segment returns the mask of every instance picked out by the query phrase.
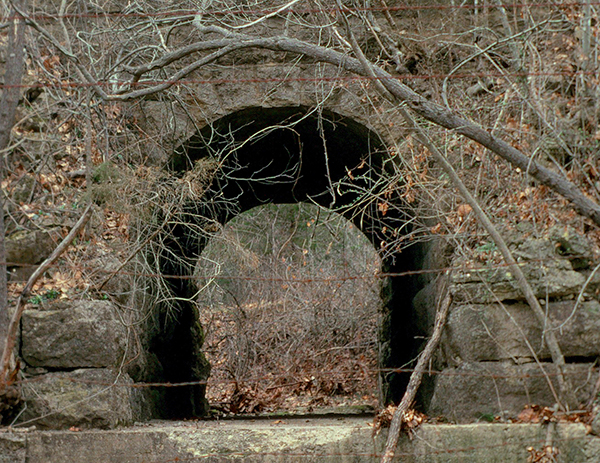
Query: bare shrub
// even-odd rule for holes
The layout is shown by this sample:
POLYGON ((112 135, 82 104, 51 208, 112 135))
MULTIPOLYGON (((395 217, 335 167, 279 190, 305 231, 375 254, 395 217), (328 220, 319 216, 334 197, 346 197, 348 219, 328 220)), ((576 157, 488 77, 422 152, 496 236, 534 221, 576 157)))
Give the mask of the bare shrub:
POLYGON ((361 232, 339 216, 307 204, 280 206, 273 205, 256 208, 230 222, 202 253, 197 269, 202 323, 206 330, 206 351, 213 365, 213 374, 209 389, 210 399, 220 402, 227 401, 231 411, 256 411, 258 402, 243 409, 234 403, 242 387, 252 385, 254 393, 266 394, 259 408, 272 408, 298 405, 298 396, 303 396, 311 404, 328 402, 327 397, 336 396, 367 395, 370 402, 375 395, 375 376, 378 309, 380 304, 376 274, 380 265, 376 252, 361 232))

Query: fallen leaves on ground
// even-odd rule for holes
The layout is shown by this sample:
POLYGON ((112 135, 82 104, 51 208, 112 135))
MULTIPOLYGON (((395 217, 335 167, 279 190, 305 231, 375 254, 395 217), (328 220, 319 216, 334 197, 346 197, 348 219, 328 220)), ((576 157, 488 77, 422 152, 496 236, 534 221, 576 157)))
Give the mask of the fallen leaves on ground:
POLYGON ((532 404, 534 405, 526 405, 518 416, 517 421, 521 423, 544 423, 553 422, 586 423, 590 422, 592 418, 592 412, 588 410, 579 410, 566 412, 556 411, 551 408, 532 404))
POLYGON ((235 414, 245 414, 243 413, 251 414, 263 412, 267 409, 267 403, 256 388, 241 385, 236 382, 234 391, 230 398, 229 407, 229 412, 235 414))
POLYGON ((527 463, 553 463, 557 461, 556 457, 559 453, 557 448, 553 446, 546 446, 538 451, 532 447, 527 448, 529 455, 527 459, 527 463))
MULTIPOLYGON (((411 438, 416 430, 426 419, 427 416, 413 409, 409 409, 404 415, 401 426, 401 432, 407 434, 411 438)), ((373 435, 375 436, 379 434, 383 428, 389 428, 391 424, 393 417, 398 407, 394 405, 389 405, 379 412, 376 416, 373 423, 373 435)))

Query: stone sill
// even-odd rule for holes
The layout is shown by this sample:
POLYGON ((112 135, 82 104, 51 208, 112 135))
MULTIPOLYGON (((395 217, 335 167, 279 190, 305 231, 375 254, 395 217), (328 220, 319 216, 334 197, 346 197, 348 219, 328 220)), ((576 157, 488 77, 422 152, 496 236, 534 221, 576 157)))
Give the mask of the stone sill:
MULTIPOLYGON (((17 430, 0 432, 0 463, 89 463, 154 463, 170 461, 201 462, 227 462, 231 461, 260 462, 379 462, 385 439, 385 432, 373 439, 371 419, 367 417, 346 417, 342 418, 263 419, 251 420, 165 422, 157 421, 117 430, 55 431, 17 430)), ((396 461, 415 463, 458 462, 514 463, 527 461, 529 447, 541 450, 547 438, 547 427, 536 424, 494 424, 438 425, 426 424, 419 428, 412 440, 403 436, 398 448, 396 461)), ((553 432, 553 444, 560 449, 557 461, 575 463, 591 463, 600 461, 600 439, 587 434, 582 424, 559 424, 553 432)))

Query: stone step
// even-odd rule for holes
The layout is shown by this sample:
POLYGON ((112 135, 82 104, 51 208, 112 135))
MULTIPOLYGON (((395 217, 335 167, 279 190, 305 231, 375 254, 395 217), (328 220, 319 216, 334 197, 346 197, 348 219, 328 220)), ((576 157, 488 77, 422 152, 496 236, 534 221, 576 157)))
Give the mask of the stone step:
MULTIPOLYGON (((117 430, 59 431, 17 430, 0 432, 0 463, 132 463, 193 462, 328 462, 379 462, 385 441, 385 432, 374 438, 371 417, 345 417, 332 419, 314 418, 267 420, 156 422, 117 430)), ((589 435, 582 424, 559 424, 549 433, 546 425, 534 424, 486 424, 461 425, 422 425, 411 439, 402 436, 398 449, 396 461, 407 463, 481 463, 520 463, 528 461, 529 449, 542 449, 550 434, 559 453, 556 461, 574 463, 597 463, 600 459, 600 438, 589 435)))

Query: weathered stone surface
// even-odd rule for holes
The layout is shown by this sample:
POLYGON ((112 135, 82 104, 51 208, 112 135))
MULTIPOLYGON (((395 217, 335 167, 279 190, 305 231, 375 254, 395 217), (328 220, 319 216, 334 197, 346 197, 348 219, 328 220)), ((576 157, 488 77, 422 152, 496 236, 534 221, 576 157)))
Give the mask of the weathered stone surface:
POLYGON ((8 263, 25 264, 37 264, 41 262, 50 255, 55 246, 55 243, 50 234, 42 231, 30 231, 22 230, 11 234, 6 239, 6 258, 8 263))
MULTIPOLYGON (((456 463, 471 462, 500 463, 525 463, 530 455, 527 449, 531 447, 541 451, 547 441, 547 428, 536 424, 479 424, 442 426, 426 425, 421 428, 411 443, 403 442, 400 451, 407 447, 412 450, 412 458, 405 459, 399 452, 397 461, 416 463, 456 463)), ((559 425, 553 434, 553 443, 560 449, 556 462, 568 463, 575 462, 593 462, 587 459, 586 452, 591 443, 600 439, 587 438, 584 426, 559 425)))
MULTIPOLYGON (((586 279, 586 273, 593 255, 590 244, 585 237, 577 234, 570 228, 557 226, 551 229, 543 239, 523 238, 524 234, 516 232, 507 235, 507 239, 514 256, 522 265, 521 269, 530 283, 537 297, 544 299, 548 298, 571 297, 578 293, 586 279)), ((524 299, 514 277, 506 266, 483 267, 478 266, 453 273, 451 290, 455 301, 467 301, 471 303, 491 303, 500 300, 520 300, 524 299)), ((459 266, 466 262, 455 262, 459 266)))
POLYGON ((600 402, 597 401, 593 407, 593 412, 594 416, 591 425, 591 430, 594 435, 599 436, 600 436, 600 402))
POLYGON ((415 325, 420 332, 425 333, 431 332, 435 321, 435 315, 439 296, 438 292, 440 284, 436 281, 433 281, 420 290, 413 299, 414 315, 414 321, 415 325))
MULTIPOLYGON (((27 444, 28 462, 61 463, 69 462, 86 463, 135 463, 179 460, 189 462, 300 462, 304 463, 337 462, 369 463, 379 462, 386 437, 385 429, 377 438, 372 438, 371 418, 341 418, 336 420, 324 419, 242 422, 153 423, 147 426, 115 431, 49 432, 39 431, 28 433, 27 444)), ((527 448, 541 449, 546 441, 547 428, 536 424, 425 425, 417 429, 415 439, 401 438, 396 453, 396 461, 408 463, 522 463, 526 461, 529 455, 527 448)), ((553 435, 553 442, 560 450, 557 461, 563 463, 597 463, 598 438, 587 435, 582 424, 559 424, 553 435)))
MULTIPOLYGON (((428 412, 431 416, 442 415, 453 421, 460 422, 470 422, 487 417, 500 416, 504 418, 515 418, 526 404, 537 404, 543 406, 552 406, 556 401, 548 385, 548 380, 537 364, 512 365, 504 362, 479 362, 475 363, 465 363, 457 368, 447 369, 437 379, 435 390, 428 412)), ((567 364, 567 375, 575 388, 578 402, 587 403, 598 374, 597 369, 590 364, 567 364)), ((552 381, 555 391, 559 390, 556 378, 556 369, 553 364, 543 363, 542 365, 547 375, 552 381)))
POLYGON ((102 292, 109 294, 118 301, 123 304, 127 304, 133 295, 132 288, 136 287, 131 275, 141 270, 135 268, 135 261, 125 264, 113 253, 109 251, 104 251, 104 253, 95 258, 88 261, 85 266, 89 269, 89 280, 92 285, 96 287, 102 285, 102 292))
POLYGON ((24 174, 19 180, 12 190, 9 193, 13 201, 17 203, 29 203, 36 186, 37 182, 34 176, 30 174, 24 174))
MULTIPOLYGON (((528 305, 519 304, 456 305, 452 308, 449 316, 444 343, 444 349, 450 363, 465 361, 489 361, 512 359, 518 362, 527 362, 533 360, 533 355, 528 345, 532 347, 539 359, 549 359, 550 355, 543 341, 543 328, 538 322, 528 305)), ((591 299, 580 304, 574 313, 575 301, 554 302, 548 305, 549 326, 554 327, 556 335, 565 357, 579 357, 592 358, 600 355, 600 303, 591 299)))
POLYGON ((97 368, 115 366, 122 360, 127 336, 127 329, 118 319, 115 307, 109 301, 79 301, 68 303, 57 302, 34 308, 28 308, 24 313, 22 320, 22 357, 29 366, 37 367, 71 369, 76 368, 93 367, 97 368))
MULTIPOLYGON (((523 300, 522 291, 518 288, 515 278, 506 267, 470 269, 462 272, 457 272, 452 275, 452 290, 454 301, 467 301, 473 303, 489 303, 497 301, 514 300, 523 300)), ((553 298, 569 296, 578 293, 585 281, 583 274, 573 270, 568 260, 555 260, 545 262, 527 263, 522 266, 522 270, 531 285, 534 292, 538 298, 553 298)))
POLYGON ((81 369, 70 372, 50 373, 37 377, 23 385, 26 407, 20 418, 20 422, 30 422, 39 428, 62 429, 73 426, 81 428, 113 428, 119 425, 128 425, 145 418, 143 402, 139 390, 126 386, 133 383, 127 374, 118 375, 107 369, 81 369))
POLYGON ((26 459, 26 436, 21 433, 4 433, 0 432, 0 463, 25 463, 26 459))
POLYGON ((600 439, 596 438, 589 441, 585 447, 585 451, 586 461, 590 463, 595 462, 600 462, 600 439))
MULTIPOLYGON (((360 96, 364 90, 359 83, 349 82, 343 86, 335 86, 330 89, 326 102, 322 102, 319 92, 315 92, 314 85, 302 78, 308 73, 313 73, 312 66, 302 63, 283 63, 277 66, 265 61, 265 63, 243 69, 248 81, 238 82, 239 71, 233 68, 205 66, 198 74, 191 74, 196 78, 206 80, 216 79, 217 83, 205 82, 201 85, 190 85, 191 92, 186 100, 189 104, 184 111, 164 102, 152 101, 144 101, 136 111, 136 119, 141 122, 141 126, 160 147, 174 147, 193 134, 204 123, 209 123, 237 111, 253 107, 294 107, 301 106, 312 107, 318 104, 341 115, 351 116, 355 121, 364 123, 384 138, 390 137, 391 141, 402 134, 400 125, 390 123, 393 118, 386 110, 377 111, 377 117, 373 117, 375 113, 372 107, 365 105, 360 96), (285 81, 278 81, 279 76, 285 81), (277 80, 272 83, 267 80, 277 80)), ((336 76, 339 72, 336 67, 325 65, 320 71, 323 78, 336 76)), ((382 100, 381 104, 385 109, 389 103, 382 100)), ((243 52, 246 57, 254 53, 243 52)), ((160 156, 165 157, 169 154, 165 153, 160 156)))
POLYGON ((557 254, 568 259, 572 266, 575 270, 588 268, 593 254, 591 242, 585 236, 578 233, 570 226, 557 225, 549 229, 548 236, 553 246, 553 251, 555 255, 557 254))

